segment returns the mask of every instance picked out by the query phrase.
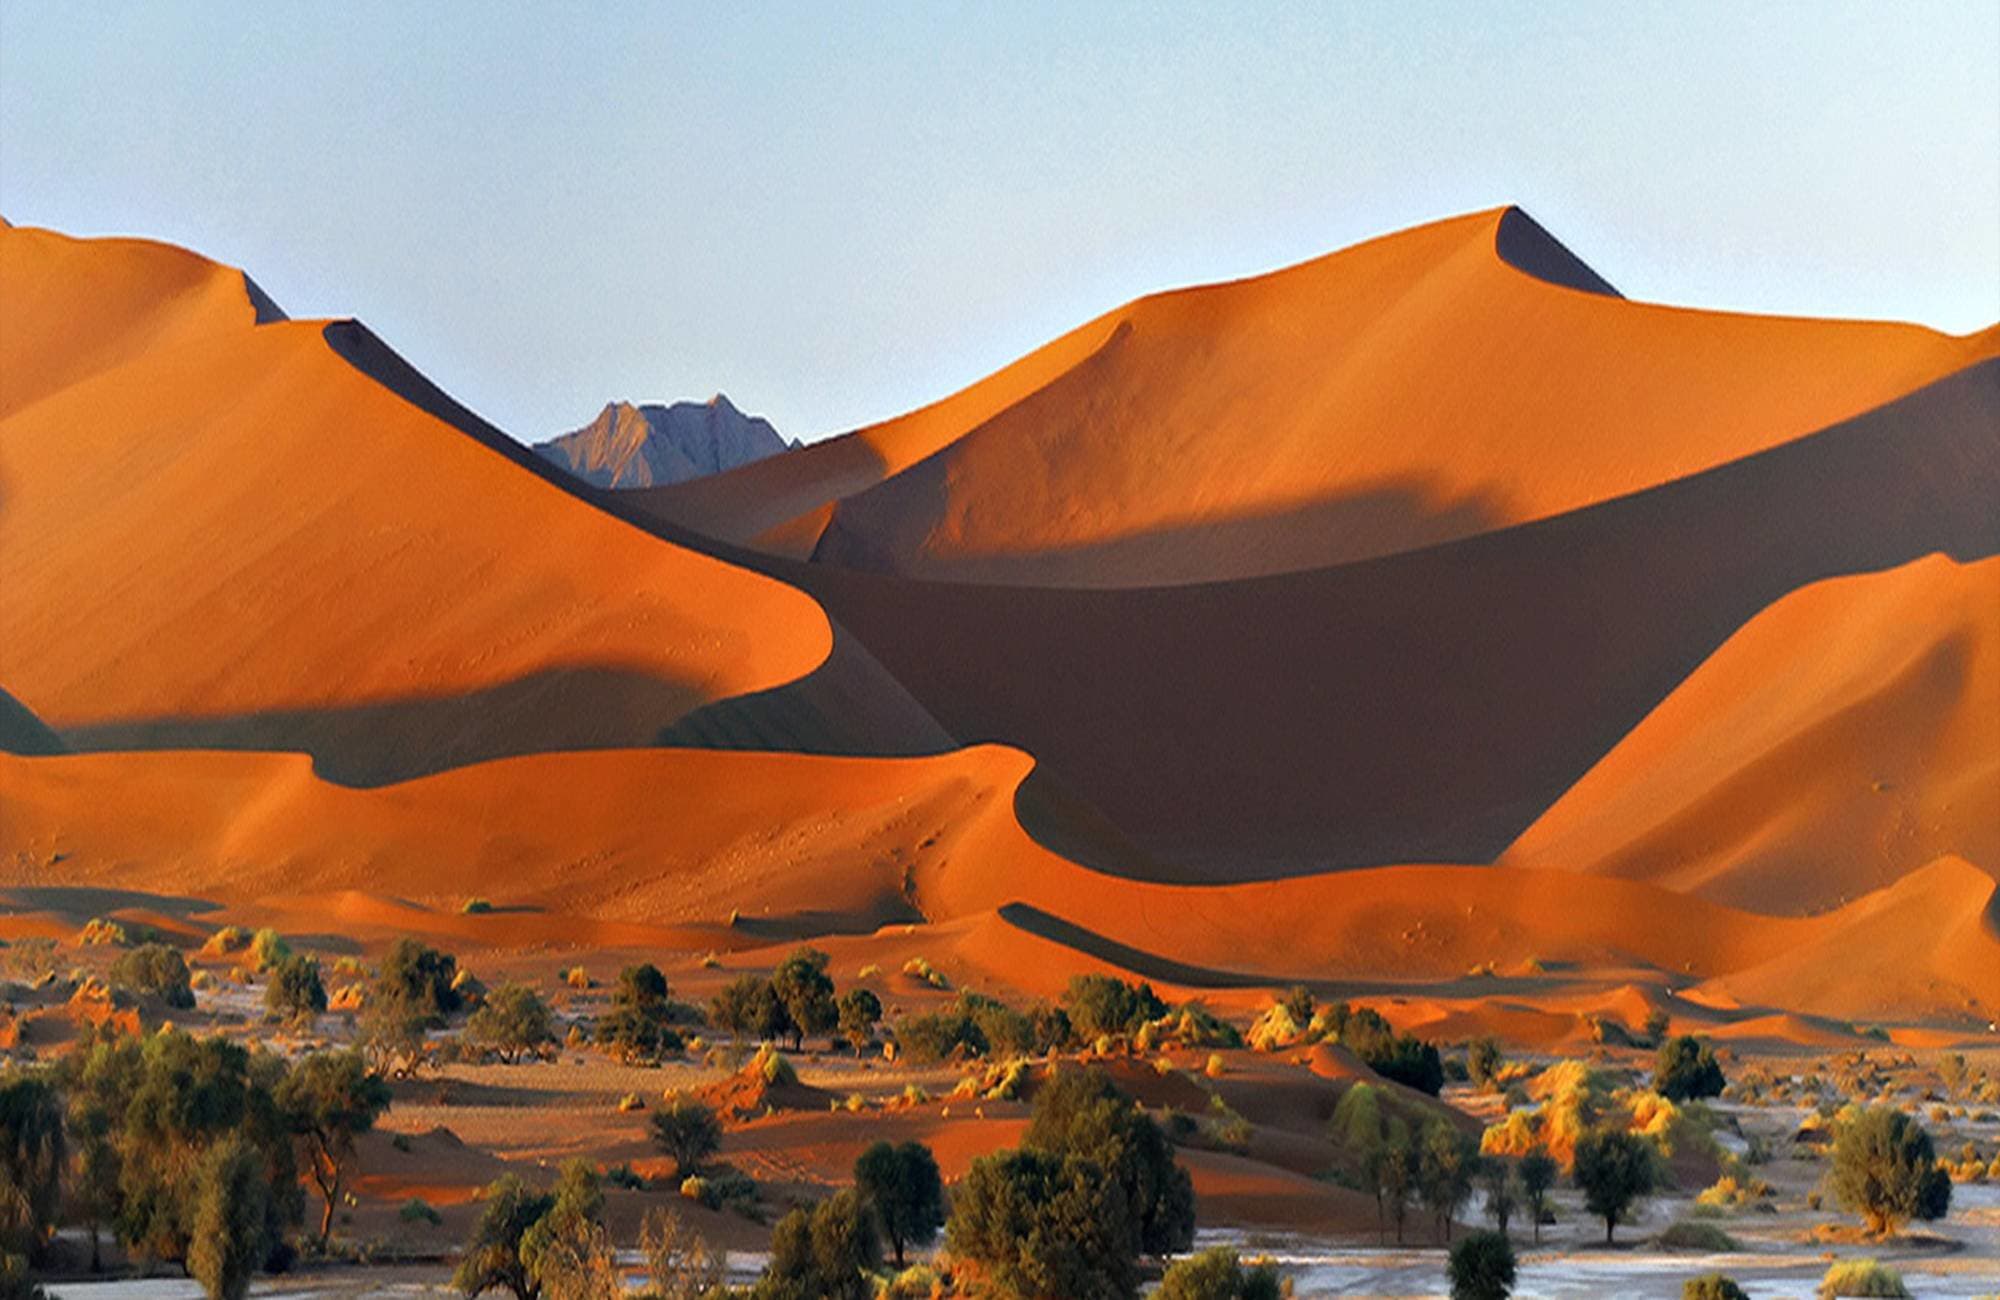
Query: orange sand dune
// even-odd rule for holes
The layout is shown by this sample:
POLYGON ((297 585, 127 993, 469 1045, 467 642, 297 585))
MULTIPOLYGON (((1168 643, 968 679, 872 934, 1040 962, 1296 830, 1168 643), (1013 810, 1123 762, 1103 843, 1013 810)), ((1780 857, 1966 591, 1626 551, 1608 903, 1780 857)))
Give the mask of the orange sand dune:
POLYGON ((1800 586, 1831 576, 1895 567, 1935 551, 1971 562, 2000 552, 2000 361, 1987 361, 1854 419, 1735 462, 1590 508, 1438 546, 1333 568, 1216 584, 1090 591, 925 582, 728 551, 728 556, 810 590, 954 737, 1023 748, 1179 879, 1212 880, 1396 861, 1492 861, 1747 621, 1800 586))
POLYGON ((717 480, 641 497, 644 508, 698 531, 824 562, 943 580, 1099 587, 1202 581, 1312 568, 1410 549, 1561 513, 1685 476, 1815 431, 2000 352, 2000 331, 1958 339, 1903 325, 1729 315, 1630 303, 1614 295, 1522 212, 1508 208, 1432 223, 1253 279, 1150 296, 1107 314, 941 404, 717 480))
MULTIPOLYGON (((1627 879, 1505 867, 1390 867, 1227 886, 1153 885, 1102 874, 1046 851, 1019 827, 1010 797, 1032 765, 1020 752, 987 747, 910 761, 658 750, 535 756, 488 763, 396 785, 357 791, 319 780, 297 756, 173 753, 0 757, 0 850, 18 906, 34 906, 38 890, 103 886, 229 901, 232 907, 345 930, 423 929, 494 948, 591 943, 733 948, 922 918, 940 924, 932 957, 982 968, 1003 986, 1045 993, 1067 972, 1100 964, 1190 991, 1317 981, 1387 989, 1384 979, 1452 984, 1474 965, 1645 971, 1699 985, 1708 1005, 1739 1004, 1745 1017, 1776 1009, 1850 1018, 1893 1006, 1907 1019, 2000 1014, 2000 939, 1992 920, 1994 881, 1953 859, 1818 919, 1768 918, 1627 879), (1907 976, 1873 980, 1844 954, 1864 950, 1907 976), (472 894, 497 905, 489 916, 443 916, 472 894)), ((1534 979, 1501 990, 1529 1000, 1534 979)))
MULTIPOLYGON (((187 746, 305 750, 343 780, 376 781, 510 752, 653 743, 663 729, 708 704, 795 683, 836 662, 834 629, 809 596, 645 535, 599 513, 526 467, 536 459, 495 434, 483 441, 444 419, 448 403, 359 326, 282 322, 256 326, 238 274, 156 245, 58 239, 35 231, 0 231, 10 349, 0 382, 0 490, 0 641, 5 688, 76 748, 187 746), (211 303, 234 278, 235 315, 211 303)), ((847 671, 827 698, 863 733, 893 729, 873 713, 896 714, 847 671)), ((791 730, 839 731, 824 709, 792 707, 791 730)))
POLYGON ((1501 861, 1622 875, 1766 912, 1818 911, 1891 883, 1942 854, 1955 853, 2000 876, 2000 557, 1960 566, 1935 556, 1887 572, 1828 580, 1789 595, 1743 627, 1523 835, 1501 861))

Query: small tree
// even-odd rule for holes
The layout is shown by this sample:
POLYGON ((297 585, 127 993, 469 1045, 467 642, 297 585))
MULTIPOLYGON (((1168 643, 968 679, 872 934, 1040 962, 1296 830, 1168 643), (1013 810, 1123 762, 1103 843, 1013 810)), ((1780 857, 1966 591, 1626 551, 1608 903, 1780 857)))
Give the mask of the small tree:
POLYGON ((777 1294, 810 1296, 822 1300, 868 1300, 875 1292, 870 1271, 880 1263, 880 1250, 873 1219, 854 1190, 845 1190, 822 1202, 810 1212, 794 1209, 774 1229, 766 1280, 787 1288, 777 1294))
POLYGON ((1099 1069, 1059 1071, 1042 1085, 1035 1098, 1033 1118, 1022 1146, 1091 1161, 1119 1186, 1126 1204, 1134 1254, 1159 1257, 1186 1250, 1192 1243, 1195 1218, 1194 1194, 1189 1173, 1174 1160, 1173 1148, 1156 1124, 1099 1069))
POLYGON ((1499 1233, 1505 1238, 1517 1200, 1517 1182, 1512 1164, 1504 1158, 1494 1157, 1481 1160, 1480 1181, 1486 1193, 1486 1208, 1499 1233))
POLYGON ((1548 1194, 1555 1184, 1559 1171, 1558 1163, 1539 1145, 1528 1151, 1520 1160, 1519 1171, 1524 1201, 1533 1225, 1533 1239, 1538 1245, 1540 1228, 1548 1210, 1548 1194))
POLYGON ((355 1140, 371 1129, 392 1101, 387 1083, 369 1070, 361 1053, 353 1050, 309 1054, 280 1084, 276 1098, 307 1157, 308 1171, 324 1202, 318 1237, 322 1250, 327 1244, 346 1171, 353 1161, 355 1140))
POLYGON ((1491 1036, 1474 1040, 1469 1046, 1467 1054, 1467 1067, 1469 1079, 1483 1089, 1491 1090, 1495 1086, 1498 1073, 1503 1062, 1503 1056, 1497 1043, 1491 1036))
POLYGON ((548 1210, 521 1235, 519 1257, 530 1279, 545 1293, 565 1262, 563 1244, 587 1244, 590 1230, 601 1223, 604 1200, 599 1176, 592 1162, 579 1156, 564 1163, 550 1192, 548 1210))
POLYGON ((517 1175, 509 1173, 489 1185, 482 1194, 485 1204, 453 1276, 453 1285, 468 1296, 476 1296, 488 1290, 505 1288, 519 1300, 536 1300, 541 1288, 522 1258, 521 1247, 524 1236, 552 1208, 554 1197, 534 1190, 517 1175))
POLYGON ((1914 1118, 1889 1107, 1870 1107, 1839 1127, 1834 1138, 1832 1188, 1843 1206, 1863 1217, 1872 1233, 1885 1236, 1912 1219, 1935 1220, 1947 1214, 1951 1196, 1950 1177, 1938 1166, 1930 1137, 1914 1118))
POLYGON ((1453 1220, 1470 1195, 1479 1163, 1478 1141, 1442 1120, 1435 1120, 1426 1126, 1418 1147, 1418 1186, 1426 1206, 1432 1211, 1440 1238, 1447 1243, 1451 1240, 1453 1220))
POLYGON ((720 1149, 721 1127, 715 1111, 699 1101, 677 1095, 667 1106, 653 1113, 650 1121, 651 1135, 655 1145, 675 1162, 675 1177, 683 1179, 698 1171, 703 1161, 720 1149))
POLYGON ((1147 983, 1131 984, 1110 975, 1084 974, 1070 977, 1062 1002, 1074 1031, 1087 1042, 1102 1036, 1135 1032, 1140 1026, 1165 1014, 1167 1008, 1147 983))
POLYGON ((1655 1185, 1655 1152, 1645 1138, 1625 1131, 1599 1130, 1587 1134, 1576 1143, 1573 1175, 1577 1186, 1584 1192, 1586 1207, 1606 1221, 1606 1244, 1612 1244, 1615 1225, 1631 1205, 1651 1193, 1655 1185))
POLYGON ((1452 1300, 1508 1300, 1516 1279, 1516 1261, 1511 1245, 1504 1233, 1476 1230, 1470 1233, 1451 1250, 1448 1267, 1452 1300))
POLYGON ((839 1020, 833 982, 826 972, 830 960, 826 953, 806 946, 793 951, 774 972, 770 981, 773 992, 783 1005, 790 1024, 794 1050, 801 1048, 804 1035, 832 1032, 839 1020))
POLYGON ((716 1250, 672 1208, 660 1208, 649 1211, 642 1224, 641 1241, 653 1300, 704 1300, 719 1292, 727 1274, 727 1254, 716 1250))
POLYGON ((66 1153, 65 1113, 61 1094, 49 1080, 35 1075, 20 1075, 0 1079, 0 1253, 17 1253, 37 1263, 56 1225, 60 1205, 66 1153))
POLYGON ((425 1018, 430 1028, 441 1024, 461 1009, 463 999, 457 984, 457 965, 454 957, 409 938, 396 940, 382 960, 371 993, 371 999, 403 1003, 425 1018))
POLYGON ((1418 1178, 1418 1156, 1405 1126, 1397 1122, 1389 1125, 1387 1133, 1367 1149, 1363 1158, 1363 1177, 1365 1185, 1375 1198, 1378 1209, 1378 1233, 1385 1218, 1394 1224, 1397 1244, 1402 1245, 1410 1200, 1418 1178))
POLYGON ((271 1251, 268 1219, 272 1191, 264 1163, 256 1149, 239 1137, 231 1137, 210 1148, 197 1168, 192 1189, 194 1207, 191 1237, 186 1260, 189 1274, 201 1283, 211 1300, 244 1300, 252 1277, 271 1251))
POLYGON ((946 1234, 952 1255, 978 1264, 1001 1295, 1088 1297, 1133 1295, 1136 1285, 1138 1252, 1129 1228, 1130 1215, 1122 1187, 1092 1161, 1026 1148, 978 1158, 954 1193, 946 1234))
POLYGON ((280 1018, 293 1019, 313 1016, 326 1011, 328 1000, 318 962, 307 955, 294 953, 285 957, 272 969, 263 1000, 267 1010, 280 1018))
POLYGON ((625 1059, 650 1059, 681 1047, 680 1036, 671 1029, 672 1006, 667 982, 656 966, 647 963, 622 969, 614 989, 611 1009, 597 1025, 597 1040, 625 1059))
POLYGON ((546 1003, 531 987, 510 981, 490 992, 483 1003, 467 1020, 465 1037, 475 1045, 492 1051, 509 1065, 536 1051, 554 1038, 552 1013, 546 1003))
POLYGON ((857 1189, 872 1204, 899 1270, 904 1266, 906 1246, 928 1244, 945 1222, 944 1189, 937 1164, 930 1148, 911 1140, 895 1146, 883 1140, 868 1148, 857 1160, 854 1171, 857 1189))
POLYGON ((1658 1050, 1653 1085, 1655 1091, 1676 1102, 1720 1095, 1725 1085, 1725 1077, 1713 1048, 1695 1037, 1685 1035, 1664 1041, 1658 1050))
POLYGON ((1245 1269, 1236 1251, 1223 1247, 1217 1247, 1178 1261, 1167 1269, 1154 1300, 1278 1300, 1285 1293, 1276 1268, 1268 1263, 1260 1263, 1245 1269))
POLYGON ((874 1035, 876 1026, 882 1016, 882 1006, 878 997, 867 988, 854 988, 841 995, 838 1002, 838 1028, 854 1048, 857 1056, 874 1035))
POLYGON ((161 997, 170 1008, 187 1009, 195 1007, 188 966, 178 951, 162 943, 148 942, 127 950, 114 962, 109 973, 111 982, 116 986, 161 997))
POLYGON ((769 980, 748 974, 736 978, 711 1000, 710 1017, 714 1024, 737 1035, 763 1041, 772 1041, 795 1034, 793 1022, 769 980))

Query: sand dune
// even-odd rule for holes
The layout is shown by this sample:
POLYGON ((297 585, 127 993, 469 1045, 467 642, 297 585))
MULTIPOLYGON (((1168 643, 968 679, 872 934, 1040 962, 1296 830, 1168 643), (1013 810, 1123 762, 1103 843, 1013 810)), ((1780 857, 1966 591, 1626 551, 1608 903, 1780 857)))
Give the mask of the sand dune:
POLYGON ((1889 572, 1828 580, 1791 594, 1751 620, 1509 848, 1503 862, 1592 871, 1646 880, 1765 912, 1818 911, 1887 885, 1944 854, 1957 854, 1993 873, 2000 868, 2000 558, 1962 566, 1936 555, 1889 572))
MULTIPOLYGON (((533 456, 495 433, 483 440, 447 420, 457 409, 358 325, 281 322, 258 326, 240 275, 159 245, 57 239, 34 231, 2 231, 11 353, 0 377, 0 476, 0 633, 7 689, 77 748, 186 746, 304 750, 345 781, 377 781, 515 752, 652 743, 664 729, 704 705, 810 679, 834 657, 835 631, 808 595, 637 532, 574 499, 533 456)), ((887 701, 868 694, 864 662, 806 712, 822 731, 892 732, 919 711, 877 671, 887 701), (844 720, 826 713, 859 701, 844 720)))
POLYGON ((1116 310, 941 404, 694 489, 639 498, 661 517, 720 538, 835 564, 941 580, 1094 587, 1193 582, 1314 568, 1416 548, 1570 511, 1722 464, 1854 416, 2000 350, 2000 333, 1958 339, 1899 325, 1729 315, 1627 303, 1517 208, 1423 225, 1255 279, 1155 295, 1116 310))

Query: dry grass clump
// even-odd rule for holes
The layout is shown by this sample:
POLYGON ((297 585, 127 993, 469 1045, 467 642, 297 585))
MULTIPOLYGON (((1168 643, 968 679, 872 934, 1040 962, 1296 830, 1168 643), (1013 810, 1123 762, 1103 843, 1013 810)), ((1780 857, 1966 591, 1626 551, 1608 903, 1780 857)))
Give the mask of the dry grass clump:
POLYGON ((947 977, 922 956, 913 956, 904 963, 901 973, 941 991, 949 990, 951 986, 947 977))
POLYGON ((1822 1297, 1886 1297, 1907 1299, 1910 1295, 1898 1272, 1871 1259, 1838 1261, 1831 1266, 1819 1285, 1818 1294, 1822 1297))

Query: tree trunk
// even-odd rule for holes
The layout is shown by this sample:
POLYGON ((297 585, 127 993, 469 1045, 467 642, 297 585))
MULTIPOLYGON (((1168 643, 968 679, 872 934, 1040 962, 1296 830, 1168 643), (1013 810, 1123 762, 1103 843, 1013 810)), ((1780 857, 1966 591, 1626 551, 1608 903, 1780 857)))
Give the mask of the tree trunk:
POLYGON ((1606 1242, 1607 1246, 1613 1244, 1614 1239, 1613 1235, 1615 1223, 1615 1216, 1606 1215, 1606 1242))

